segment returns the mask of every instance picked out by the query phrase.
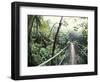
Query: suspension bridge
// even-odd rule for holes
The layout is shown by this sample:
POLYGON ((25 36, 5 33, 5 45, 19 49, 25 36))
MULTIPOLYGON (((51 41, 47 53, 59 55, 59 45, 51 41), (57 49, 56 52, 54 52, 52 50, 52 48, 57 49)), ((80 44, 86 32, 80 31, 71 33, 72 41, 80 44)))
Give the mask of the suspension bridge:
POLYGON ((84 56, 88 57, 87 56, 87 52, 86 54, 87 47, 84 46, 75 41, 71 42, 68 42, 67 46, 62 49, 52 57, 40 64, 37 66, 44 66, 49 62, 53 60, 55 58, 56 58, 64 52, 64 53, 60 61, 60 62, 57 63, 57 65, 73 65, 77 64, 77 61, 81 59, 82 61, 83 59, 81 58, 84 56), (80 51, 81 53, 81 55, 77 54, 75 46, 77 47, 79 53, 80 51), (81 56, 82 56, 82 57, 81 57, 81 56))

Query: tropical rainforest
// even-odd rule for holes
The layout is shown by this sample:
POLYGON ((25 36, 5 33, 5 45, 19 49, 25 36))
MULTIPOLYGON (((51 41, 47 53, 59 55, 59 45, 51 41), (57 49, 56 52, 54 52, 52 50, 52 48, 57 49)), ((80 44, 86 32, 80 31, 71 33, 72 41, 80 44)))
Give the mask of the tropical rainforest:
POLYGON ((32 15, 28 15, 27 17, 28 25, 27 30, 28 28, 28 66, 47 66, 64 65, 72 65, 83 64, 87 64, 88 62, 88 19, 87 17, 69 16, 52 16, 32 15))

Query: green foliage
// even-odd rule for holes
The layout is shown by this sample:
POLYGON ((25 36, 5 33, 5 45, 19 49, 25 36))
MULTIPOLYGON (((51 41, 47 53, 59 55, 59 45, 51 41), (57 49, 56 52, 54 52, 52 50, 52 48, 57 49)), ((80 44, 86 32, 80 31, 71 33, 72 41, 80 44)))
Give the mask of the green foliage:
MULTIPOLYGON (((59 27, 60 23, 59 23, 54 22, 52 26, 53 27, 49 27, 52 25, 50 25, 51 23, 47 22, 50 20, 46 20, 45 21, 44 16, 40 16, 36 15, 32 16, 33 15, 29 15, 28 18, 28 66, 35 66, 39 65, 44 62, 51 58, 55 55, 65 47, 67 46, 69 45, 69 46, 68 49, 67 49, 61 53, 60 54, 60 55, 53 59, 53 63, 50 61, 44 65, 59 65, 57 64, 61 63, 61 65, 67 64, 71 64, 69 63, 70 57, 70 47, 69 43, 70 44, 72 42, 76 42, 82 45, 82 46, 79 45, 78 45, 87 55, 88 53, 87 47, 88 43, 87 41, 88 33, 88 26, 87 22, 83 22, 73 27, 73 31, 68 30, 68 25, 71 25, 65 21, 67 20, 65 19, 63 19, 63 23, 61 23, 62 25, 60 28, 62 28, 62 26, 67 28, 66 32, 60 31, 60 29, 59 30, 57 34, 58 25, 59 27), (78 32, 81 27, 81 33, 79 36, 78 32), (53 55, 52 55, 54 43, 55 43, 54 51, 53 55), (55 35, 56 37, 56 43, 55 40, 55 35), (84 46, 85 47, 81 47, 83 46, 84 46)), ((77 47, 77 44, 75 46, 75 48, 77 56, 77 64, 86 64, 88 63, 87 58, 87 56, 82 54, 84 53, 77 47)), ((87 18, 83 17, 82 20, 87 18)))

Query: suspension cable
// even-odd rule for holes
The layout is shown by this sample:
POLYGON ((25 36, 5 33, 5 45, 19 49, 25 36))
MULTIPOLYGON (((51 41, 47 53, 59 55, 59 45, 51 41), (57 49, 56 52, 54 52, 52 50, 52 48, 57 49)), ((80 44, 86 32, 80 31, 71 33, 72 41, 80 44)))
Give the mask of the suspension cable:
POLYGON ((77 45, 76 45, 82 52, 85 56, 87 56, 85 52, 83 52, 83 50, 77 45))
POLYGON ((50 61, 56 57, 68 47, 70 45, 68 45, 60 51, 55 55, 46 61, 42 63, 39 65, 37 66, 42 66, 50 61))
POLYGON ((76 43, 84 48, 87 48, 81 44, 79 44, 79 43, 75 41, 75 43, 76 43))
POLYGON ((65 58, 65 54, 59 64, 60 66, 61 64, 65 58))

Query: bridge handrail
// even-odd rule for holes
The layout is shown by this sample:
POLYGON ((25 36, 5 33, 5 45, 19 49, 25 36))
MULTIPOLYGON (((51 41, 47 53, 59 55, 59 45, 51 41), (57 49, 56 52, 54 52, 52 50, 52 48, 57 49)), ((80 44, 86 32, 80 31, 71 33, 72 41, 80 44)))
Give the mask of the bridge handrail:
POLYGON ((41 66, 47 63, 56 57, 68 47, 70 45, 68 45, 65 47, 55 55, 46 61, 38 65, 39 66, 41 66))
POLYGON ((77 46, 85 56, 87 56, 85 52, 83 52, 83 51, 77 44, 77 46))
POLYGON ((79 44, 79 43, 75 41, 75 43, 76 43, 84 48, 87 48, 81 44, 79 44))

